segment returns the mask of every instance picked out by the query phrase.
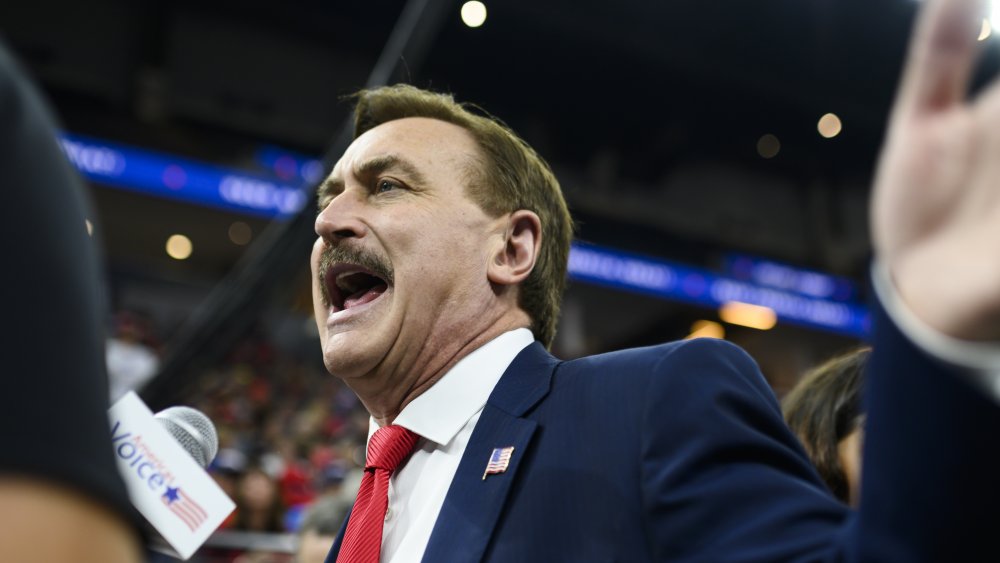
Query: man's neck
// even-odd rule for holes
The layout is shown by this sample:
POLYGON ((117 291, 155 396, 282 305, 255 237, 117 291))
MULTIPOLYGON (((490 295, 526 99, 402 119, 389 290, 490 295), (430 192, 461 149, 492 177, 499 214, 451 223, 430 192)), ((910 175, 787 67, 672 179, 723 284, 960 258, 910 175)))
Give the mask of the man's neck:
POLYGON ((412 383, 404 388, 390 385, 380 385, 378 389, 366 390, 354 389, 365 407, 380 426, 391 424, 407 405, 430 388, 443 377, 461 360, 502 334, 515 329, 529 327, 530 322, 524 313, 489 324, 487 329, 466 334, 464 338, 454 338, 436 345, 430 342, 422 348, 413 361, 407 363, 406 370, 420 375, 411 379, 412 383))

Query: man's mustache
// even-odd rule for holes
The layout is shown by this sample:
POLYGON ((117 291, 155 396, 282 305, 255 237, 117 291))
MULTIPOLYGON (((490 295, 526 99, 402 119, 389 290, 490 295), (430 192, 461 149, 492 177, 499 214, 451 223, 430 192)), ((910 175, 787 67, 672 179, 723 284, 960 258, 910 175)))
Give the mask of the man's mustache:
POLYGON ((325 306, 329 307, 331 301, 329 295, 325 275, 334 264, 341 263, 348 263, 360 266, 370 271, 382 279, 389 285, 393 285, 394 277, 392 266, 387 258, 370 250, 351 246, 341 243, 335 246, 327 246, 321 255, 317 275, 325 306))

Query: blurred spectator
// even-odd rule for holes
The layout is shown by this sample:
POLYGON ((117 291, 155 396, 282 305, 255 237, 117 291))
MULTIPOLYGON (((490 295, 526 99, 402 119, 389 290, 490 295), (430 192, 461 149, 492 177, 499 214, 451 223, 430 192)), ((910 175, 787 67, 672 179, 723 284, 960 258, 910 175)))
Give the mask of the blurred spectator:
POLYGON ((155 341, 149 321, 134 313, 122 311, 115 315, 113 336, 106 341, 106 355, 111 401, 115 401, 130 390, 138 390, 159 370, 159 358, 151 344, 155 341))
POLYGON ((299 529, 298 540, 298 546, 295 563, 323 563, 348 513, 352 506, 353 500, 349 495, 333 495, 320 498, 310 506, 299 529))
POLYGON ((855 506, 859 499, 864 416, 862 410, 862 393, 864 381, 864 371, 871 349, 863 348, 831 359, 807 373, 782 401, 782 408, 786 421, 802 442, 810 458, 831 491, 838 499, 855 506))
POLYGON ((317 495, 324 496, 339 494, 344 490, 343 485, 348 472, 345 462, 330 462, 321 469, 316 481, 317 495))
POLYGON ((237 485, 235 529, 246 531, 263 532, 284 532, 284 509, 275 480, 260 468, 252 467, 241 476, 237 485))
POLYGON ((312 473, 308 465, 302 461, 296 459, 285 465, 285 469, 279 480, 281 497, 284 504, 289 507, 299 505, 309 504, 316 496, 312 484, 312 473))
MULTIPOLYGON (((229 448, 222 448, 209 466, 209 472, 212 477, 229 498, 234 499, 238 497, 238 491, 237 486, 240 476, 246 468, 246 457, 242 452, 229 448)), ((220 525, 218 529, 226 529, 234 527, 236 523, 236 512, 232 512, 220 525)))

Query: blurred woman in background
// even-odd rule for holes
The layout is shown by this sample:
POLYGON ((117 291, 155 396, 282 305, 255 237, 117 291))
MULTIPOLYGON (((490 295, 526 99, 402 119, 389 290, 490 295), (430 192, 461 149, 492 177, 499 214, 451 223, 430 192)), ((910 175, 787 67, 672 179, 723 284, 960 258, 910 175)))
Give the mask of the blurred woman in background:
POLYGON ((257 467, 251 467, 240 477, 237 487, 237 494, 236 501, 237 505, 235 529, 246 531, 261 532, 284 532, 284 509, 275 479, 263 470, 257 467))
POLYGON ((864 432, 864 416, 862 408, 862 391, 864 384, 864 371, 871 349, 863 348, 831 359, 807 373, 782 401, 783 414, 788 424, 802 442, 809 456, 833 494, 843 502, 856 506, 859 499, 861 466, 861 450, 864 432))

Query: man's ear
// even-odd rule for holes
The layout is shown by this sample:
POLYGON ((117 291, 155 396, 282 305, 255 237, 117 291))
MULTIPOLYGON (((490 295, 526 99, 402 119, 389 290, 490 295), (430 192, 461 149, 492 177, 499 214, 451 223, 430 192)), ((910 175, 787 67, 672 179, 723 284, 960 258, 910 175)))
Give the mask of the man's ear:
POLYGON ((528 277, 535 265, 539 252, 541 240, 541 229, 540 220, 534 212, 527 210, 518 210, 505 217, 505 228, 503 232, 503 244, 491 258, 488 267, 488 278, 491 283, 502 285, 513 285, 518 284, 528 277))

